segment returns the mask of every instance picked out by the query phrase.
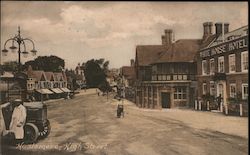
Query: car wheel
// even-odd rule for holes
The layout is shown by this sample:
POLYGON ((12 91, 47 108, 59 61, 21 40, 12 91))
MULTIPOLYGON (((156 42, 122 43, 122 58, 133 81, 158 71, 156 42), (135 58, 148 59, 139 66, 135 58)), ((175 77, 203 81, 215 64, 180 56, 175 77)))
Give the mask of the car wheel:
POLYGON ((27 123, 24 127, 24 134, 25 132, 24 139, 24 143, 31 144, 36 142, 39 135, 39 131, 37 127, 37 126, 32 123, 27 123))

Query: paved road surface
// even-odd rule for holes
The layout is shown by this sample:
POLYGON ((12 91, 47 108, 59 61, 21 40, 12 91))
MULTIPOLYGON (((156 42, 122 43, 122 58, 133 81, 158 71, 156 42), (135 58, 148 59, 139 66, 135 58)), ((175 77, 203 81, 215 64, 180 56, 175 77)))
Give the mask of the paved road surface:
POLYGON ((8 149, 9 153, 3 152, 1 154, 26 154, 28 153, 36 155, 43 154, 80 154, 123 155, 198 155, 244 155, 248 154, 248 139, 243 137, 228 134, 208 129, 196 128, 187 123, 172 117, 168 117, 168 113, 147 112, 137 108, 133 105, 125 104, 125 117, 120 119, 116 118, 116 101, 109 99, 107 102, 107 97, 99 96, 95 94, 85 94, 77 97, 71 100, 62 100, 51 103, 48 103, 48 116, 51 122, 52 130, 48 138, 41 140, 35 145, 22 146, 22 152, 15 148, 8 149))

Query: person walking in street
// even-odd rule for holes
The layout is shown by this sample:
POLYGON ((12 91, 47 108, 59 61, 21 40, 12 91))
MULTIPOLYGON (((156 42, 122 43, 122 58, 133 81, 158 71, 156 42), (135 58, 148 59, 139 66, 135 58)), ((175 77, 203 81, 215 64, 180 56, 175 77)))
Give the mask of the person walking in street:
POLYGON ((21 143, 24 137, 24 127, 26 120, 26 118, 27 114, 26 109, 23 105, 23 104, 22 100, 18 99, 14 101, 14 105, 15 107, 13 112, 11 121, 10 126, 10 131, 14 133, 16 141, 16 144, 20 143, 20 141, 21 143))

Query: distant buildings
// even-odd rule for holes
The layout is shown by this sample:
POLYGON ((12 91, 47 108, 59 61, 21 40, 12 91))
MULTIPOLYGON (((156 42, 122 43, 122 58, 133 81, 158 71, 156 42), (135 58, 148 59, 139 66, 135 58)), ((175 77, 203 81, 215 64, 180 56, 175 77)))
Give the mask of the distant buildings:
POLYGON ((86 81, 84 73, 84 69, 82 65, 81 67, 79 62, 77 66, 75 69, 75 73, 76 77, 75 76, 76 80, 76 84, 81 88, 85 85, 86 85, 86 81))

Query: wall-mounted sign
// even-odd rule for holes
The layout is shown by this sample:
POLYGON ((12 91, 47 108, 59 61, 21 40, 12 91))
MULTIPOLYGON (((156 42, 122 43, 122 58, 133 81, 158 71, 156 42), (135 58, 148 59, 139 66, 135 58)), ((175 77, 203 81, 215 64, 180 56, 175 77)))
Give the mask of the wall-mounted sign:
POLYGON ((200 57, 203 58, 212 56, 223 53, 245 48, 248 48, 248 38, 249 37, 245 36, 244 37, 237 39, 234 40, 229 42, 222 43, 219 45, 212 47, 208 49, 202 50, 200 53, 200 57))

